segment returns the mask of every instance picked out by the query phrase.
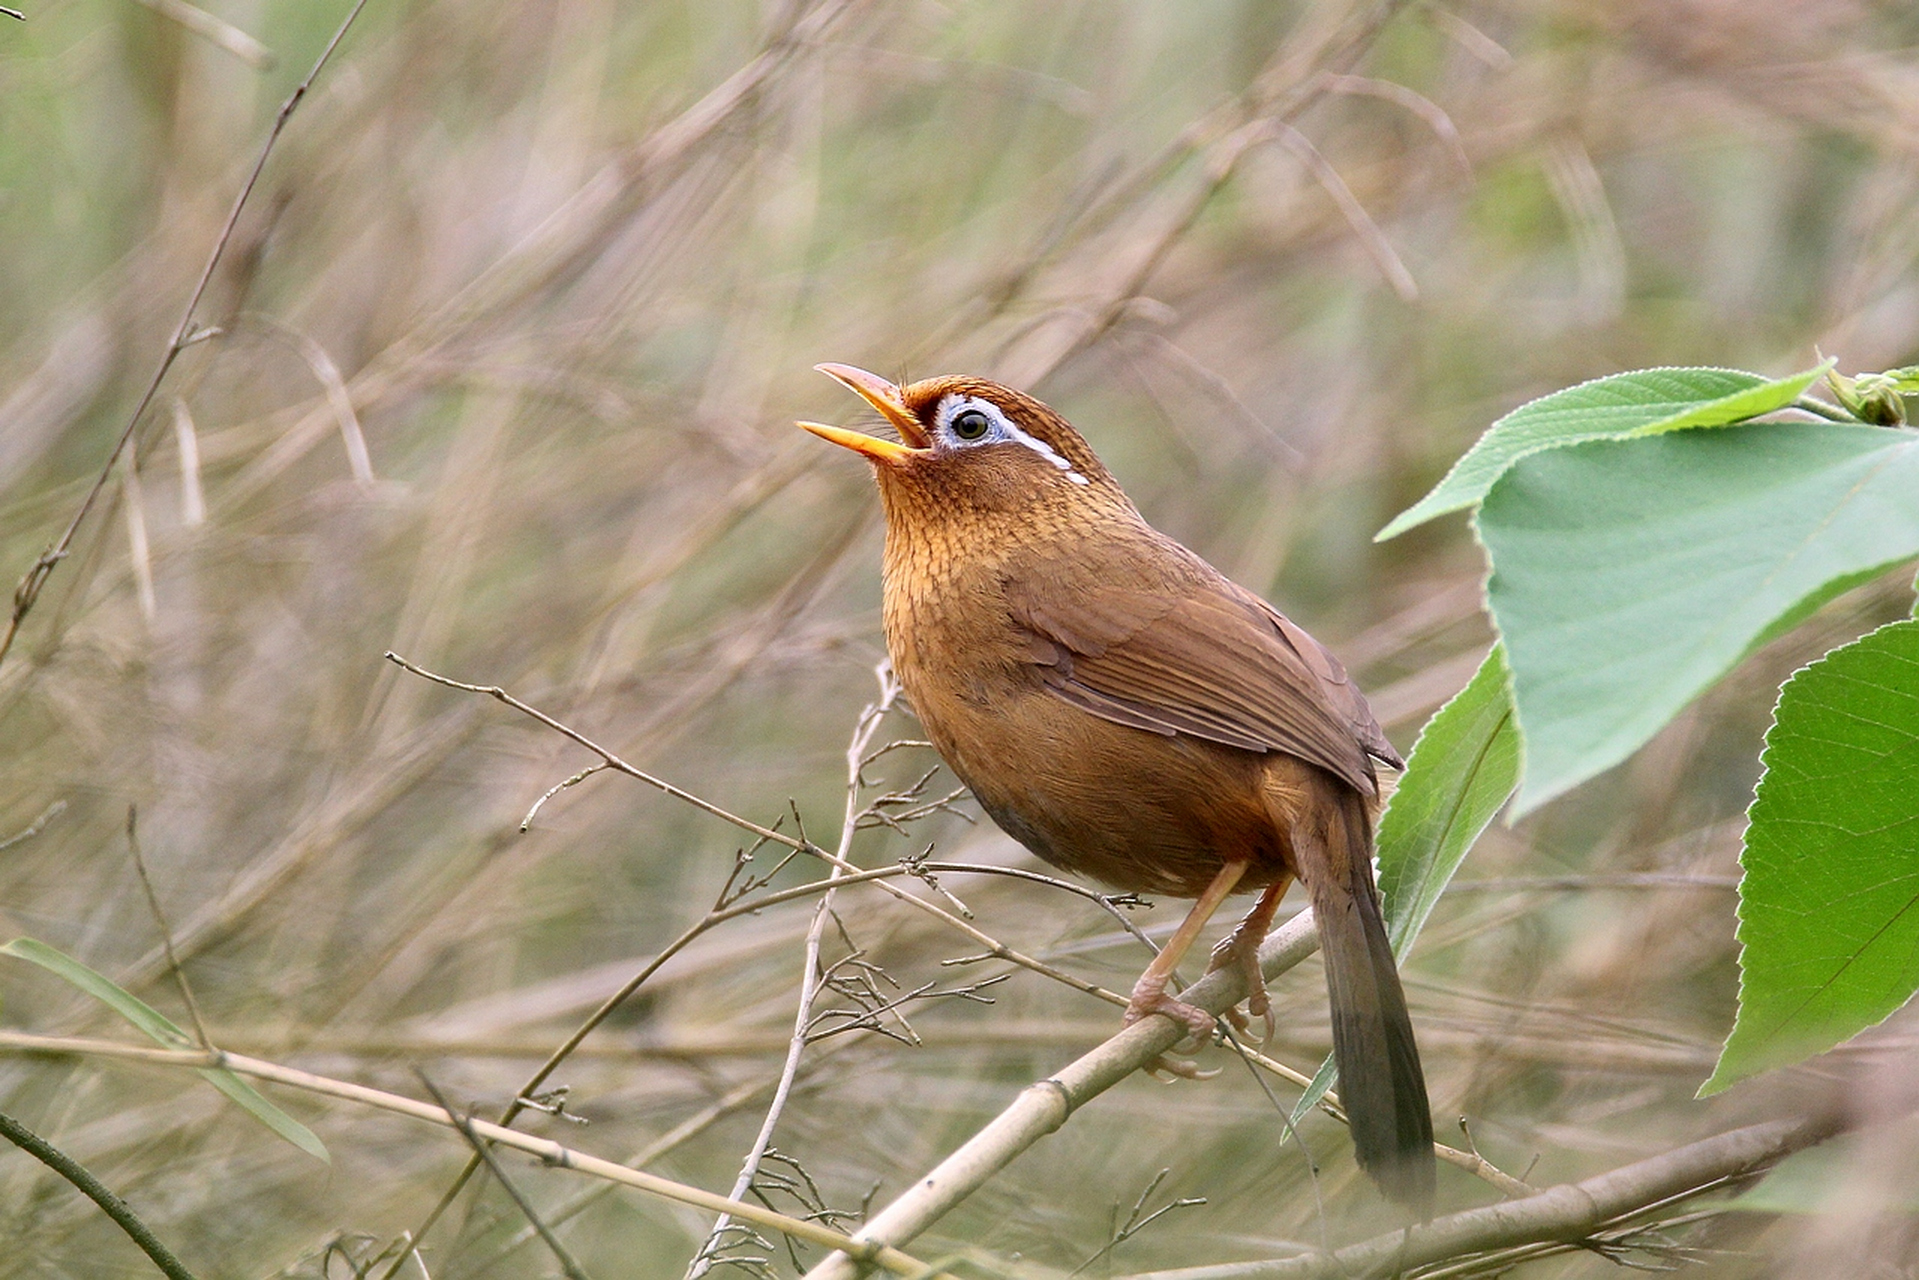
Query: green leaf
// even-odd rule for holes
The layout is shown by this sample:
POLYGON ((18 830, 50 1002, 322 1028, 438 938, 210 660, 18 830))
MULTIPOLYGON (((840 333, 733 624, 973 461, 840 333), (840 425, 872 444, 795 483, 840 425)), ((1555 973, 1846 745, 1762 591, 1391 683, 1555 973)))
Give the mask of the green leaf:
POLYGON ((1740 895, 1741 988, 1735 1024, 1702 1097, 1758 1072, 1824 1051, 1897 1010, 1919 985, 1919 621, 1889 624, 1800 670, 1783 687, 1762 759, 1765 769, 1749 812, 1740 895))
MULTIPOLYGON (((201 1047, 172 1021, 99 972, 55 948, 31 938, 21 937, 0 946, 0 953, 38 964, 118 1013, 162 1047, 174 1050, 193 1050, 201 1047)), ((307 1153, 330 1163, 330 1156, 320 1140, 313 1132, 270 1102, 232 1071, 205 1067, 198 1072, 216 1088, 281 1137, 307 1153)))
MULTIPOLYGON (((1402 962, 1451 878, 1476 840, 1514 790, 1518 780, 1519 743, 1511 709, 1508 672, 1501 648, 1494 646, 1469 684, 1430 719, 1412 749, 1405 775, 1390 800, 1378 826, 1379 885, 1395 956, 1402 962)), ((1329 1056, 1293 1111, 1296 1123, 1334 1083, 1337 1074, 1329 1056)))
POLYGON ((1635 438, 1689 428, 1725 426, 1788 407, 1833 364, 1830 360, 1813 369, 1772 381, 1744 371, 1707 368, 1659 368, 1609 376, 1568 388, 1522 405, 1495 422, 1431 492, 1380 530, 1374 541, 1384 541, 1433 518, 1478 504, 1502 475, 1520 458, 1542 450, 1594 440, 1635 438))
POLYGON ((1337 1084, 1337 1071, 1334 1058, 1329 1054, 1323 1061, 1293 1109, 1289 1118, 1291 1124, 1296 1125, 1318 1104, 1326 1093, 1333 1090, 1337 1084))
POLYGON ((1474 842, 1511 795, 1518 782, 1520 746, 1509 691, 1510 676, 1502 648, 1494 646, 1469 684, 1432 717, 1415 743, 1405 775, 1379 821, 1379 885, 1395 956, 1403 962, 1431 912, 1474 842))
POLYGON ((199 1047, 192 1038, 165 1016, 95 970, 49 945, 28 937, 20 937, 0 946, 0 953, 38 964, 123 1016, 138 1029, 165 1048, 176 1050, 192 1050, 199 1047))
POLYGON ((257 1119, 280 1137, 311 1156, 330 1164, 330 1155, 318 1136, 305 1126, 269 1101, 247 1082, 231 1071, 209 1068, 198 1071, 211 1085, 257 1119))
POLYGON ((1475 521, 1493 566, 1487 598, 1512 670, 1515 713, 1523 739, 1524 779, 1513 812, 1517 817, 1627 757, 1770 634, 1839 592, 1919 554, 1919 433, 1821 422, 1759 424, 1622 442, 1595 442, 1539 453, 1519 461, 1493 486, 1475 521))

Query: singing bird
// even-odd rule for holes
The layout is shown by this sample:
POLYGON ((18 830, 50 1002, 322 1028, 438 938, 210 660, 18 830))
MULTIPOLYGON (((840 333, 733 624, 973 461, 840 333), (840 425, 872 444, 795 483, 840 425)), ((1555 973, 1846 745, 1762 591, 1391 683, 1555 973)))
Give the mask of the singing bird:
POLYGON ((1193 908, 1133 989, 1126 1022, 1161 1013, 1208 1037, 1214 1019, 1166 990, 1174 968, 1227 895, 1258 891, 1254 908, 1215 951, 1210 966, 1241 968, 1250 986, 1249 1012, 1272 1021, 1255 954, 1292 879, 1305 884, 1317 919, 1329 992, 1334 1052, 1358 1161, 1388 1196, 1429 1213, 1435 1172, 1430 1111, 1418 1051, 1372 877, 1373 819, 1379 796, 1377 765, 1404 766, 1339 662, 1299 626, 1147 523, 1077 431, 1038 399, 980 377, 942 376, 899 386, 855 366, 819 364, 898 429, 899 442, 817 422, 798 425, 872 463, 886 519, 882 607, 887 645, 898 680, 939 753, 1001 828, 1048 863, 1128 891, 1197 899, 1193 908))

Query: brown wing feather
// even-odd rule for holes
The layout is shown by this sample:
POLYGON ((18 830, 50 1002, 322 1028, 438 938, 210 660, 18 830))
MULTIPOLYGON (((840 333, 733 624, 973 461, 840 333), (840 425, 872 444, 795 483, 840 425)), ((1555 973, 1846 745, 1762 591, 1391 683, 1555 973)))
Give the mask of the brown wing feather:
POLYGON ((1368 703, 1337 658, 1307 632, 1293 623, 1267 602, 1247 592, 1247 596, 1256 602, 1271 618, 1283 637, 1314 672, 1334 709, 1347 723, 1368 755, 1395 768, 1404 769, 1405 762, 1385 736, 1368 703))
POLYGON ((1169 736, 1181 733, 1245 750, 1286 752, 1323 767, 1367 795, 1377 793, 1372 759, 1400 762, 1340 664, 1317 641, 1251 593, 1196 562, 1202 571, 1185 580, 1131 590, 1110 581, 1087 591, 1051 590, 1043 601, 1008 589, 1015 620, 1030 632, 1029 651, 1056 697, 1105 719, 1169 736))

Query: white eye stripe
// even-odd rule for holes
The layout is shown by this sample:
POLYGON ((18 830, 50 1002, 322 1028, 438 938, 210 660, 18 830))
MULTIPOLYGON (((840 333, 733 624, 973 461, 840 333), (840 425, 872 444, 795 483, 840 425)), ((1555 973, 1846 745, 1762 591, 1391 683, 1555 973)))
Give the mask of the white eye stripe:
POLYGON ((1088 485, 1088 480, 1074 468, 1071 462, 1043 441, 1027 433, 1008 421, 1006 428, 1009 437, 1040 454, 1065 474, 1067 479, 1081 485, 1088 485))
POLYGON ((974 444, 1008 441, 1018 443, 1038 454, 1064 473, 1068 480, 1083 486, 1090 482, 1073 467, 1071 462, 1045 442, 1019 428, 994 404, 976 396, 947 396, 940 402, 935 414, 935 422, 940 433, 948 442, 961 447, 974 444), (959 415, 968 411, 976 411, 984 415, 992 425, 985 435, 972 440, 961 440, 952 429, 952 424, 959 415))

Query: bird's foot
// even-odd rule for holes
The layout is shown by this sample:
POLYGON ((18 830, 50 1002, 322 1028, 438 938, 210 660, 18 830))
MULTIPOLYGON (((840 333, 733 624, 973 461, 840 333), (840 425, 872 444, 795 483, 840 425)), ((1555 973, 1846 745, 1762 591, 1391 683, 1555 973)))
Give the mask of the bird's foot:
MULTIPOLYGON (((1276 1020, 1258 959, 1259 938, 1249 937, 1243 924, 1214 948, 1208 971, 1236 968, 1242 975, 1248 987, 1246 1006, 1248 1015, 1262 1020, 1264 1033, 1257 1043, 1270 1043, 1276 1036, 1276 1020)), ((1250 1024, 1236 1007, 1225 1012, 1225 1019, 1241 1034, 1250 1034, 1250 1024)))
POLYGON ((1177 1079, 1200 1081, 1209 1080, 1220 1074, 1220 1069, 1202 1069, 1194 1061, 1169 1054, 1163 1054, 1142 1068, 1148 1074, 1165 1083, 1171 1084, 1177 1079))
MULTIPOLYGON (((1165 979, 1149 973, 1136 984, 1123 1018, 1124 1025, 1129 1026, 1147 1017, 1161 1014, 1186 1027, 1189 1040, 1195 1049, 1211 1041, 1217 1021, 1206 1011, 1167 994, 1165 979)), ((1143 1068, 1158 1079, 1165 1072, 1167 1076, 1197 1080, 1208 1079, 1218 1074, 1217 1070, 1202 1070, 1194 1062, 1165 1053, 1143 1068)))

